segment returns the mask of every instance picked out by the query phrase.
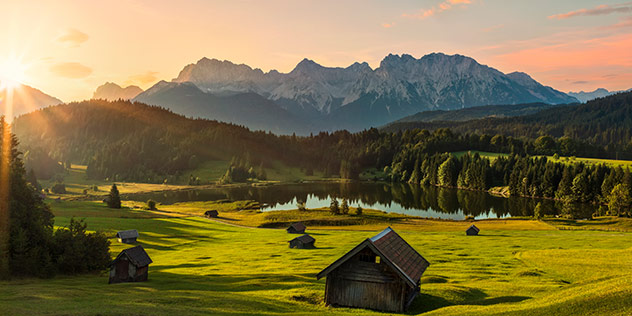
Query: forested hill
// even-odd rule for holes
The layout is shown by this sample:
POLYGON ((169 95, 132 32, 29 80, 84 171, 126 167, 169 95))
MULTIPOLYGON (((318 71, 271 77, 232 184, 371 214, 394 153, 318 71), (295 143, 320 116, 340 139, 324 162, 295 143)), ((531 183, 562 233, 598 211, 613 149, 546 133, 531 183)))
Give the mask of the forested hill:
POLYGON ((632 145, 630 141, 632 134, 632 92, 627 92, 593 100, 578 106, 571 105, 559 106, 530 115, 504 118, 488 118, 472 120, 466 122, 446 121, 420 122, 405 122, 395 123, 387 126, 382 129, 389 132, 413 129, 424 129, 433 130, 443 128, 449 128, 455 132, 464 133, 473 133, 494 135, 499 134, 507 136, 535 138, 544 135, 559 137, 567 136, 571 138, 584 140, 593 144, 607 147, 608 152, 616 151, 632 153, 632 145))
POLYGON ((60 161, 87 164, 89 176, 94 178, 131 179, 158 182, 157 175, 176 174, 181 171, 193 168, 201 161, 215 159, 228 160, 233 156, 244 156, 251 155, 259 160, 264 159, 282 159, 292 154, 292 147, 278 144, 282 138, 263 132, 253 132, 241 126, 200 119, 190 119, 159 107, 125 101, 110 102, 102 100, 93 100, 77 103, 65 104, 48 108, 17 118, 14 123, 14 131, 18 137, 23 151, 44 152, 60 161))
POLYGON ((530 103, 526 104, 489 105, 459 109, 450 111, 444 110, 424 111, 398 120, 387 125, 386 129, 388 129, 388 125, 403 123, 413 123, 439 121, 465 121, 490 117, 498 117, 498 118, 530 115, 548 109, 559 106, 545 103, 530 103))

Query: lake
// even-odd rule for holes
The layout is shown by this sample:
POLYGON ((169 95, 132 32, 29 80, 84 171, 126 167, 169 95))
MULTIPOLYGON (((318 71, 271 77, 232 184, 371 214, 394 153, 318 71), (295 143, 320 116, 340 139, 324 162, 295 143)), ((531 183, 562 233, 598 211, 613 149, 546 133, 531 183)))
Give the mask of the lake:
MULTIPOLYGON (((560 202, 542 199, 514 197, 506 198, 494 196, 486 192, 472 191, 398 183, 354 182, 350 183, 318 183, 287 184, 264 186, 248 186, 193 190, 172 191, 124 195, 126 199, 143 202, 151 199, 163 204, 171 204, 190 201, 237 200, 254 200, 263 205, 262 211, 297 209, 297 201, 305 201, 307 208, 329 207, 332 198, 346 198, 351 207, 361 206, 366 209, 374 209, 422 217, 461 220, 468 216, 473 216, 477 219, 496 218, 503 218, 515 216, 532 216, 534 208, 538 202, 542 202, 544 214, 558 214, 562 206, 560 202)), ((595 205, 576 205, 581 213, 588 217, 595 209, 595 205)))

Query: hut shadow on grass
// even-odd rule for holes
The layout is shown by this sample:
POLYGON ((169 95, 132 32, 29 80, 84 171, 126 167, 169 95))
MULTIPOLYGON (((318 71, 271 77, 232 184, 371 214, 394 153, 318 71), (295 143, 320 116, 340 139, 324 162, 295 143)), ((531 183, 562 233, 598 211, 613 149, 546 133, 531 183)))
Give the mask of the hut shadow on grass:
POLYGON ((490 305, 510 303, 516 303, 533 298, 526 296, 504 296, 489 298, 485 297, 488 296, 483 291, 476 289, 470 289, 468 295, 471 295, 470 299, 456 303, 454 303, 444 298, 423 293, 419 294, 406 313, 410 315, 424 313, 445 307, 451 306, 468 305, 488 306, 490 305))

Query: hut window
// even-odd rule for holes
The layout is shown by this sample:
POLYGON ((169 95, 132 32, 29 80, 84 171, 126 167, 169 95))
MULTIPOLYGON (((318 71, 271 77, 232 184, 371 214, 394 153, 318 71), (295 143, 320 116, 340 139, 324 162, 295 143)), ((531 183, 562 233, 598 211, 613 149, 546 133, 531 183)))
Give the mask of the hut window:
POLYGON ((360 261, 367 262, 371 262, 371 263, 375 262, 375 256, 374 256, 370 254, 360 254, 359 259, 360 261))
POLYGON ((375 259, 375 263, 379 263, 377 264, 381 263, 381 258, 378 256, 376 256, 375 259))

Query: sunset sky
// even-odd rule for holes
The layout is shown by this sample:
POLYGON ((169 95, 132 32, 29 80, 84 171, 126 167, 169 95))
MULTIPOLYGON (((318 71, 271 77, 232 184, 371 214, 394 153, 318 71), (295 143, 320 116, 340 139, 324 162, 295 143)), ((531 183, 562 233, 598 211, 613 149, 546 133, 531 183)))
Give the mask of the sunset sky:
POLYGON ((408 53, 418 58, 432 52, 466 55, 504 72, 524 71, 542 83, 563 91, 593 90, 600 87, 615 90, 632 88, 632 2, 572 0, 381 0, 255 1, 238 0, 222 1, 143 1, 139 0, 111 1, 24 1, 2 0, 0 10, 0 64, 19 62, 27 66, 23 82, 65 101, 90 98, 98 85, 110 80, 122 85, 136 84, 145 89, 162 79, 171 81, 185 65, 205 57, 230 60, 267 70, 289 71, 305 56, 325 66, 347 66, 356 61, 365 61, 375 68, 387 53, 408 53))

